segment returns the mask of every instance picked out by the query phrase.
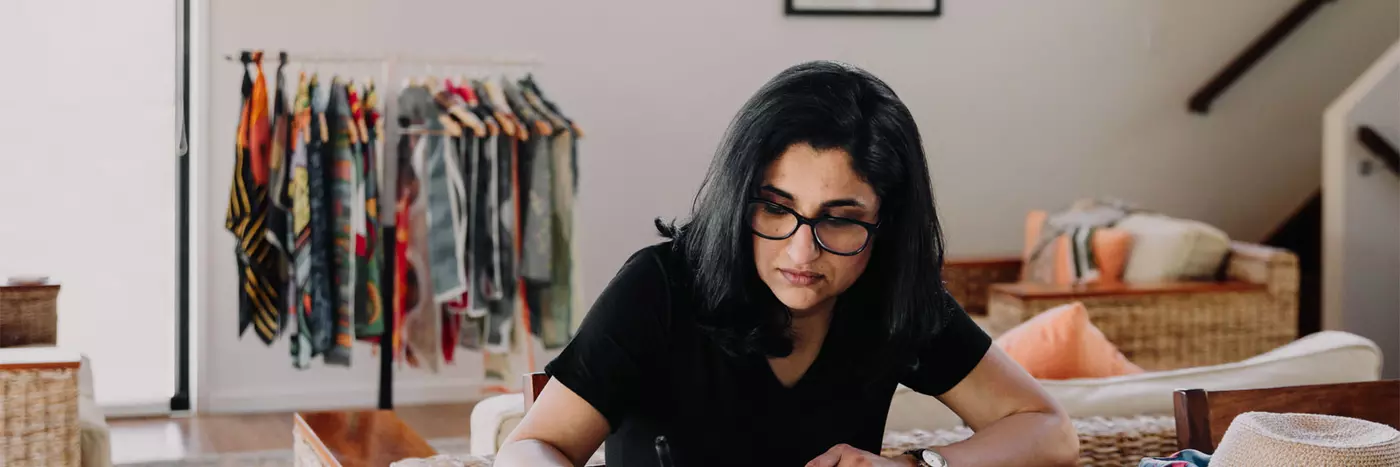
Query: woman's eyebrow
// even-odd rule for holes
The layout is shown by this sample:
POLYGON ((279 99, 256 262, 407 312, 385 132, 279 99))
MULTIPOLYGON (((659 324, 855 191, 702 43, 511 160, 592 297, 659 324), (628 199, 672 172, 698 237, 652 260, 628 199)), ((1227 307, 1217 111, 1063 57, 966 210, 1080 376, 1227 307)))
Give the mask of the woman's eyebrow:
POLYGON ((768 192, 774 195, 791 201, 795 200, 792 195, 785 191, 772 186, 773 185, 765 185, 760 188, 763 192, 764 191, 768 192))
MULTIPOLYGON (((859 200, 852 198, 841 198, 843 199, 830 200, 822 203, 821 206, 824 209, 828 209, 842 207, 853 207, 866 208, 867 206, 859 200)), ((795 199, 790 193, 770 185, 763 185, 760 189, 767 192, 790 201, 795 201, 795 199)))

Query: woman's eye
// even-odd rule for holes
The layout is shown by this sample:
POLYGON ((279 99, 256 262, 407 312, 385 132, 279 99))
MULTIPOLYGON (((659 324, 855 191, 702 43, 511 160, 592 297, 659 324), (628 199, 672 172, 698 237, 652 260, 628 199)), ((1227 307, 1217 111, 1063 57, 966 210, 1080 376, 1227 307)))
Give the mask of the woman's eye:
POLYGON ((768 214, 772 214, 777 215, 782 214, 786 214, 785 210, 778 206, 769 204, 764 204, 764 211, 768 214))

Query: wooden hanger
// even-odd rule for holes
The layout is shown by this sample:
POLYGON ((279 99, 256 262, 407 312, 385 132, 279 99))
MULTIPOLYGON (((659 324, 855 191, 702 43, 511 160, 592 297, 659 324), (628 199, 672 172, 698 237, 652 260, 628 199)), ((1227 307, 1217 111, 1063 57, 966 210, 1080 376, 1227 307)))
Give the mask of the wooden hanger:
POLYGON ((546 135, 552 134, 552 129, 557 128, 562 131, 567 130, 569 126, 566 121, 556 114, 546 106, 535 92, 527 87, 521 86, 521 92, 522 96, 534 111, 544 116, 548 122, 537 122, 538 126, 546 127, 551 129, 551 133, 546 133, 546 135))
POLYGON ((374 96, 374 80, 368 80, 364 88, 364 95, 360 95, 360 117, 354 119, 360 128, 360 136, 364 138, 364 143, 370 143, 370 126, 365 122, 368 118, 372 109, 374 109, 374 102, 371 101, 371 96, 374 96))
POLYGON ((486 79, 483 83, 483 87, 487 94, 486 99, 490 101, 491 105, 495 110, 495 116, 502 128, 503 132, 510 136, 515 137, 517 133, 517 128, 512 120, 508 104, 500 87, 494 80, 486 79))
MULTIPOLYGON (((317 115, 317 124, 320 130, 320 139, 322 143, 328 141, 328 126, 325 120, 325 112, 315 112, 315 102, 316 98, 315 93, 320 92, 319 76, 313 68, 310 87, 315 91, 309 91, 309 105, 311 112, 317 115)), ((309 130, 307 142, 310 142, 309 130)))
POLYGON ((454 137, 460 137, 463 133, 463 129, 448 113, 440 113, 438 116, 438 121, 443 125, 445 133, 454 137))
POLYGON ((350 100, 350 95, 353 91, 355 82, 351 79, 344 84, 345 91, 347 95, 347 104, 351 106, 348 110, 345 122, 350 139, 353 144, 359 144, 364 141, 361 137, 362 132, 360 128, 356 123, 356 109, 359 104, 358 99, 350 100))
POLYGON ((293 126, 294 133, 293 138, 302 140, 303 144, 309 143, 310 127, 309 115, 308 78, 304 70, 299 73, 298 82, 292 108, 295 123, 293 126), (302 102, 304 98, 306 102, 302 102))
POLYGON ((542 103, 553 113, 562 119, 567 122, 575 138, 580 139, 584 138, 584 131, 576 122, 560 112, 557 106, 549 100, 533 78, 533 75, 527 73, 525 77, 521 79, 521 84, 526 87, 532 90, 534 94, 538 96, 542 103))
POLYGON ((485 123, 480 120, 477 116, 466 111, 460 103, 461 99, 456 95, 449 80, 446 84, 447 88, 433 95, 434 101, 444 110, 458 121, 472 130, 474 136, 479 138, 487 135, 487 129, 485 123))

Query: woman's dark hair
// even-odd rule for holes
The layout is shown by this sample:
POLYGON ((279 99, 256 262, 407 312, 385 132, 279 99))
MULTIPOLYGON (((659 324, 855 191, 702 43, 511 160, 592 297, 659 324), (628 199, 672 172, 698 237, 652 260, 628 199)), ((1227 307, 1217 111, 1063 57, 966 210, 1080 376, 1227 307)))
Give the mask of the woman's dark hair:
POLYGON ((889 86, 861 68, 829 61, 808 62, 784 70, 768 82, 739 109, 719 147, 695 200, 689 221, 680 227, 668 226, 657 220, 662 235, 674 239, 674 245, 694 272, 692 287, 701 303, 700 322, 728 353, 785 356, 791 353, 790 314, 758 277, 753 263, 752 234, 745 216, 746 199, 755 194, 765 169, 792 144, 806 143, 817 149, 844 149, 851 156, 853 170, 873 188, 880 201, 879 228, 872 243, 872 256, 866 270, 841 301, 859 303, 861 316, 879 317, 878 323, 865 318, 887 334, 886 344, 894 349, 910 349, 940 330, 950 314, 940 272, 944 248, 920 136, 911 113, 889 86), (855 293, 859 300, 844 300, 855 293))

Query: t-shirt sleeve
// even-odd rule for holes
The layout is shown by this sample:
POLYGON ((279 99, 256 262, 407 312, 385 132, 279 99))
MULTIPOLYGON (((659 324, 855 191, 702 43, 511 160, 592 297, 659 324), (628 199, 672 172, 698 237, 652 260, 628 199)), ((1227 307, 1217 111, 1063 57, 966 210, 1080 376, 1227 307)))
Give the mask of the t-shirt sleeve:
POLYGON ((936 396, 943 394, 957 385, 977 366, 992 344, 990 336, 976 324, 960 305, 949 295, 945 295, 945 302, 950 308, 949 321, 942 331, 928 341, 919 352, 917 365, 909 374, 904 377, 901 383, 916 391, 927 395, 936 396))
POLYGON ((546 366, 545 372, 589 403, 607 419, 611 431, 616 431, 641 394, 645 375, 658 375, 662 367, 660 361, 670 313, 669 284, 657 253, 648 248, 633 255, 601 293, 588 312, 575 336, 560 354, 546 366))

